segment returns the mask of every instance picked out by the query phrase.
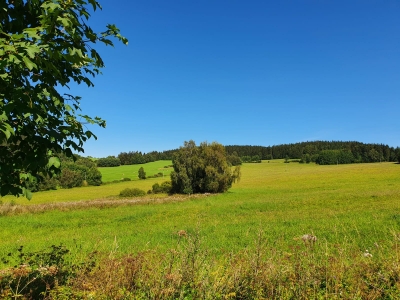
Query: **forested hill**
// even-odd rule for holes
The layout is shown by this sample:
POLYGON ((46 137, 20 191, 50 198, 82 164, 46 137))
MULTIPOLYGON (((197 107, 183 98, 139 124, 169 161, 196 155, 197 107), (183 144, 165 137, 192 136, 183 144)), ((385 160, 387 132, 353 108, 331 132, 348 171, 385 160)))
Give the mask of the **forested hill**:
POLYGON ((340 141, 314 141, 310 142, 303 142, 291 144, 286 144, 271 146, 251 146, 229 145, 225 147, 228 154, 233 154, 235 151, 239 157, 249 156, 251 157, 258 156, 263 160, 291 158, 292 159, 300 159, 307 155, 311 157, 315 157, 319 155, 321 151, 330 150, 344 151, 351 152, 354 157, 359 162, 390 161, 397 161, 400 154, 400 149, 391 147, 383 144, 365 144, 360 142, 350 141, 346 142, 340 141))
MULTIPOLYGON (((260 160, 283 159, 300 159, 306 162, 316 162, 320 164, 368 162, 391 161, 400 161, 400 147, 394 148, 387 145, 379 144, 366 144, 352 141, 348 142, 338 141, 313 141, 299 143, 270 146, 231 145, 225 146, 227 153, 230 157, 231 163, 235 165, 240 162, 259 162, 260 160)), ((160 152, 155 151, 147 153, 137 152, 121 152, 117 157, 111 156, 97 160, 97 166, 101 167, 138 164, 161 160, 172 160, 173 156, 177 149, 160 152)))

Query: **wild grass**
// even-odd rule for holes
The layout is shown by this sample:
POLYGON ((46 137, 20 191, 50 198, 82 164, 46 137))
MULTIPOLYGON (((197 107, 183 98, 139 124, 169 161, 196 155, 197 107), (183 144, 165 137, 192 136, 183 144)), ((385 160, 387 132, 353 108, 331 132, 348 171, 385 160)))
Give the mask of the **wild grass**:
MULTIPOLYGON (((81 273, 68 285, 71 293, 79 291, 88 297, 90 293, 99 297, 118 299, 117 295, 140 299, 188 298, 223 299, 229 298, 238 299, 270 298, 281 299, 362 299, 393 298, 400 291, 399 261, 400 214, 399 199, 400 165, 389 163, 325 166, 265 161, 260 164, 245 164, 242 168, 242 180, 226 194, 175 200, 150 200, 133 204, 88 206, 64 211, 60 208, 0 217, 0 257, 24 244, 28 251, 37 251, 53 244, 63 244, 72 251, 70 259, 80 261, 93 251, 100 253, 96 261, 99 271, 81 273), (313 247, 304 244, 301 238, 305 233, 315 235, 318 239, 313 247), (82 282, 90 282, 92 286, 83 287, 82 282)), ((116 184, 118 192, 127 184, 144 184, 147 180, 116 184)), ((91 188, 81 188, 80 196, 95 200, 95 193, 86 197, 83 192, 91 188)), ((121 200, 105 199, 116 203, 121 200)))

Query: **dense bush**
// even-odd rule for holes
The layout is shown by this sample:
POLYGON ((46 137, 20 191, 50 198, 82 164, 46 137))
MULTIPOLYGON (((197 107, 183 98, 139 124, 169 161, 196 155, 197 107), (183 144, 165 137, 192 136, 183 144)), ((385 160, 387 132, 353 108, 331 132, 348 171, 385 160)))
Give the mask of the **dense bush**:
POLYGON ((96 161, 98 167, 114 167, 122 165, 120 159, 114 156, 109 156, 105 158, 101 158, 96 161))
POLYGON ((160 186, 158 183, 156 183, 152 186, 152 190, 149 192, 155 193, 153 194, 162 193, 167 193, 167 194, 171 193, 172 185, 171 181, 165 181, 167 182, 163 182, 160 186))
POLYGON ((119 196, 122 197, 138 197, 146 195, 146 192, 140 189, 136 188, 127 188, 121 191, 119 196))
POLYGON ((68 168, 64 168, 61 172, 59 180, 60 186, 63 188, 69 188, 78 187, 82 186, 82 185, 84 178, 80 172, 79 171, 75 171, 68 168))
POLYGON ((228 164, 225 149, 222 145, 215 142, 208 144, 204 142, 197 146, 194 141, 184 142, 184 146, 179 149, 174 155, 173 164, 174 170, 171 174, 172 192, 188 194, 209 192, 214 193, 225 192, 231 187, 233 182, 240 177, 240 166, 237 166, 234 173, 232 173, 231 166, 228 164))

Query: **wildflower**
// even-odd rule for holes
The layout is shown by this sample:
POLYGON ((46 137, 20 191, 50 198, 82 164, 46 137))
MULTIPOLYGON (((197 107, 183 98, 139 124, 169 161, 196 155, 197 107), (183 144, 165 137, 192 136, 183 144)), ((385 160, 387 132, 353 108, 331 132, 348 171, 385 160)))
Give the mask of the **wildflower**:
POLYGON ((313 246, 316 241, 317 241, 317 237, 314 235, 310 234, 306 234, 301 237, 301 238, 303 241, 306 247, 307 246, 313 246))
POLYGON ((364 257, 372 257, 372 254, 368 252, 370 251, 366 250, 365 251, 363 254, 364 257))

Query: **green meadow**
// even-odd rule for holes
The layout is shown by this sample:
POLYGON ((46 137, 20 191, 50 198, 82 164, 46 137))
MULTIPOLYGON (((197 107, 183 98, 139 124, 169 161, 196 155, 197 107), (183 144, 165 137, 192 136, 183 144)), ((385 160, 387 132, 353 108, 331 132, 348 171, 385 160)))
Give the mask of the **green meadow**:
POLYGON ((117 167, 105 167, 99 168, 102 174, 102 182, 109 182, 117 180, 121 180, 125 178, 129 178, 132 180, 139 180, 138 175, 138 171, 140 167, 143 167, 146 173, 146 176, 151 176, 155 174, 161 173, 165 176, 169 177, 169 175, 173 168, 169 167, 172 163, 171 161, 165 160, 158 161, 144 164, 134 165, 125 165, 117 167))
MULTIPOLYGON (((119 243, 119 250, 125 253, 147 249, 169 249, 176 241, 176 232, 180 230, 191 232, 199 231, 207 247, 217 253, 223 250, 235 251, 251 246, 259 230, 263 230, 268 240, 273 244, 278 242, 289 246, 297 242, 292 239, 307 233, 313 233, 322 241, 333 243, 352 241, 362 249, 372 248, 374 243, 390 237, 392 233, 399 230, 400 220, 400 176, 399 165, 390 163, 320 166, 313 164, 284 163, 280 160, 257 164, 243 164, 241 181, 224 194, 175 200, 152 204, 152 196, 143 197, 144 204, 137 203, 111 207, 93 207, 84 209, 63 211, 59 209, 42 212, 38 214, 3 215, 0 219, 1 237, 0 253, 4 253, 20 245, 33 249, 39 249, 51 244, 60 243, 67 245, 79 244, 86 252, 98 247, 112 247, 115 240, 119 243)), ((147 191, 156 182, 162 183, 162 177, 106 185, 36 193, 31 201, 21 198, 14 201, 13 205, 28 205, 97 199, 109 199, 116 202, 121 201, 117 196, 121 190, 127 187, 137 187, 147 191)), ((169 163, 159 163, 160 168, 169 163)), ((110 179, 112 173, 105 169, 110 179)), ((125 172, 125 168, 119 167, 120 171, 125 172)), ((3 200, 6 206, 8 197, 3 200)), ((119 170, 112 170, 116 175, 119 170)))
MULTIPOLYGON (((400 229, 400 165, 392 163, 359 164, 322 166, 312 164, 284 163, 282 159, 242 165, 242 178, 227 193, 215 195, 186 196, 148 195, 133 202, 118 197, 119 191, 127 187, 137 187, 148 191, 155 182, 163 182, 161 178, 107 184, 99 187, 87 187, 36 193, 31 201, 20 199, 11 202, 9 197, 4 197, 0 222, 0 257, 5 257, 23 244, 25 251, 39 251, 60 243, 71 250, 70 259, 83 262, 93 250, 106 255, 99 261, 99 273, 93 278, 86 274, 83 281, 92 281, 92 291, 106 295, 103 299, 117 298, 114 293, 121 293, 127 297, 118 299, 133 299, 137 289, 144 293, 142 298, 175 299, 188 292, 184 282, 208 287, 197 296, 198 289, 191 290, 192 298, 214 298, 212 293, 220 293, 220 299, 234 298, 251 299, 266 297, 280 299, 314 299, 347 298, 363 299, 374 290, 375 299, 387 294, 390 300, 400 289, 400 263, 399 259, 400 229), (128 291, 123 276, 117 274, 114 257, 127 259, 133 255, 135 264, 140 262, 140 281, 146 281, 150 285, 157 285, 160 280, 165 283, 156 290, 136 287, 128 291), (106 291, 104 285, 95 284, 109 280, 104 277, 109 271, 120 280, 106 291), (76 201, 91 203, 87 207, 69 208, 62 205, 76 201), (365 284, 377 276, 377 272, 388 278, 384 283, 365 284), (36 213, 17 209, 36 205, 46 208, 36 213), (315 243, 303 242, 302 237, 305 233, 318 237, 315 243), (170 282, 164 278, 177 275, 170 282), (249 284, 252 290, 243 290, 249 284), (240 298, 238 292, 248 296, 240 298), (259 268, 260 273, 250 273, 259 268), (59 203, 55 208, 49 204, 59 203)), ((128 169, 119 167, 114 170, 102 169, 111 181, 128 169)), ((170 162, 163 162, 153 169, 161 168, 170 162)))

